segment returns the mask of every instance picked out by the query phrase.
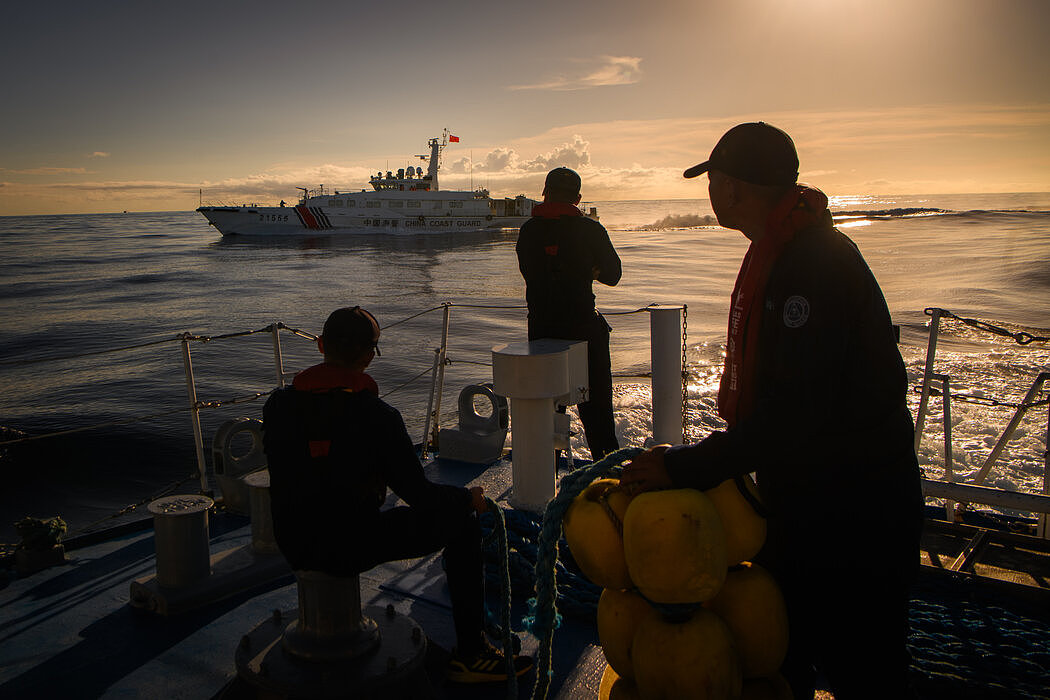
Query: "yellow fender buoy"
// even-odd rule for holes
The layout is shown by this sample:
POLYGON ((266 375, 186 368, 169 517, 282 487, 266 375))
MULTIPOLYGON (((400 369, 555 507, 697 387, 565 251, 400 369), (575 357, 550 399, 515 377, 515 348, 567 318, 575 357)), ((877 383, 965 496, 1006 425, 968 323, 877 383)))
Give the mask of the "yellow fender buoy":
POLYGON ((767 530, 766 519, 757 512, 751 502, 741 491, 741 486, 748 490, 750 497, 760 503, 757 488, 749 475, 743 475, 740 486, 734 479, 728 479, 714 488, 704 492, 712 501, 722 520, 727 540, 727 562, 731 565, 746 561, 751 561, 758 553, 765 542, 767 530))
POLYGON ((631 652, 631 648, 639 623, 646 617, 660 615, 646 600, 632 592, 605 588, 602 593, 597 608, 597 624, 599 640, 608 664, 619 675, 630 679, 634 677, 634 670, 631 652))
POLYGON ((631 679, 619 676, 612 666, 607 666, 602 676, 598 691, 598 700, 642 700, 637 687, 631 679))
POLYGON ((567 510, 563 519, 564 535, 573 557, 586 577, 601 588, 621 589, 633 587, 624 556, 624 548, 621 530, 623 518, 632 499, 626 492, 619 489, 619 479, 597 479, 577 496, 567 510))
POLYGON ((726 541, 721 519, 711 500, 699 490, 683 489, 647 492, 638 495, 630 502, 624 520, 624 553, 630 578, 644 597, 657 603, 694 603, 712 599, 721 587, 727 572, 726 541))
POLYGON ((632 647, 636 684, 643 700, 705 700, 738 698, 742 688, 742 678, 738 659, 729 628, 717 615, 701 607, 685 622, 666 622, 660 616, 646 617, 639 625, 632 647))
POLYGON ((754 678, 770 675, 778 671, 786 655, 788 643, 788 619, 785 601, 777 583, 769 572, 757 564, 751 564, 730 571, 719 595, 704 605, 725 621, 732 633, 740 654, 741 668, 745 678, 754 678))

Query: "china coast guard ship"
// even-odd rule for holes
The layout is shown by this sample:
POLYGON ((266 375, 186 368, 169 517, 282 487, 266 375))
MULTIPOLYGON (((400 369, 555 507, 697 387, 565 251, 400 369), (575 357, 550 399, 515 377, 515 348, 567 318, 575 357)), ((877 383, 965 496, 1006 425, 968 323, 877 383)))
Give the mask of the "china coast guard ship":
MULTIPOLYGON (((279 206, 202 206, 197 209, 222 235, 296 235, 324 233, 382 233, 387 234, 446 233, 517 228, 529 218, 536 201, 519 194, 516 198, 492 199, 487 189, 465 190, 440 190, 439 183, 440 156, 447 143, 460 140, 445 129, 441 137, 429 139, 430 155, 417 155, 427 166, 426 171, 421 167, 400 168, 395 172, 378 173, 370 178, 371 190, 363 189, 357 192, 326 191, 322 184, 318 190, 299 188, 302 193, 298 205, 287 207, 283 201, 279 206)), ((588 215, 597 218, 593 207, 588 215)))

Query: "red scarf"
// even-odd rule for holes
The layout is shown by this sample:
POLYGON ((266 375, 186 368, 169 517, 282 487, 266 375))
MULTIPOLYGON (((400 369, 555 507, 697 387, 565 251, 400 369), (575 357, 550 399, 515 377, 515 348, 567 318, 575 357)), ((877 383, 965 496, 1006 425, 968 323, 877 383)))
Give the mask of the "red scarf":
POLYGON ((562 216, 582 216, 583 212, 576 206, 565 202, 549 201, 545 199, 543 203, 535 205, 532 209, 532 215, 544 218, 549 218, 556 219, 562 216))
POLYGON ((755 398, 755 375, 758 353, 758 336, 762 319, 764 291, 771 269, 785 246, 797 232, 819 222, 827 208, 828 198, 817 189, 804 185, 797 185, 775 206, 767 222, 765 235, 751 244, 743 260, 732 295, 727 335, 726 359, 718 396, 718 412, 731 428, 753 411, 755 398))
POLYGON ((350 391, 366 391, 378 396, 378 387, 375 381, 367 374, 360 371, 325 363, 321 363, 301 371, 294 376, 293 387, 300 391, 326 391, 339 388, 350 391))

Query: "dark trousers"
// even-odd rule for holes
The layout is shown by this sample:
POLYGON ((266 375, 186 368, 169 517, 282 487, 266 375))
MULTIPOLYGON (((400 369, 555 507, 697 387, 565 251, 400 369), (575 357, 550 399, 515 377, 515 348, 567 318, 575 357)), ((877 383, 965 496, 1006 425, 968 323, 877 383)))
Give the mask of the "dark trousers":
POLYGON ((918 569, 918 530, 910 523, 884 523, 881 530, 873 523, 860 523, 845 516, 816 523, 787 525, 771 520, 768 542, 756 560, 771 571, 786 598, 789 620, 789 650, 781 671, 790 684, 796 700, 813 698, 818 671, 822 673, 837 700, 901 698, 915 698, 908 679, 910 656, 907 650, 909 593, 918 569))
POLYGON ((353 568, 361 573, 385 562, 422 557, 443 549, 446 575, 451 600, 458 650, 465 655, 473 654, 480 648, 484 622, 484 587, 481 547, 481 532, 477 517, 473 513, 457 517, 449 514, 439 515, 414 507, 400 506, 380 512, 376 521, 352 546, 353 568))
POLYGON ((528 334, 529 340, 544 338, 584 341, 588 342, 588 378, 589 386, 588 401, 580 403, 577 407, 592 460, 596 461, 620 448, 616 435, 612 398, 612 386, 610 344, 610 329, 604 318, 597 312, 575 324, 567 319, 543 320, 534 319, 530 314, 528 334))

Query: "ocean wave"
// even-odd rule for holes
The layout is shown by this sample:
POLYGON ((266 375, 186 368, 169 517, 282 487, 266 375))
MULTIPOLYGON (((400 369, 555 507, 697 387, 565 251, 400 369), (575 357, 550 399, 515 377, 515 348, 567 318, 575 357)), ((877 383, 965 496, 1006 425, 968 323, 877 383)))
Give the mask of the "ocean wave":
POLYGON ((718 226, 717 219, 711 215, 689 214, 683 215, 669 215, 651 224, 640 226, 637 230, 651 231, 668 229, 685 228, 705 226, 718 226))
POLYGON ((883 219, 928 216, 950 215, 954 211, 937 208, 906 207, 881 210, 854 210, 838 212, 833 212, 833 219, 838 220, 869 219, 883 219))
POLYGON ((831 212, 835 221, 850 221, 878 219, 882 220, 904 218, 938 217, 983 218, 1000 216, 1019 217, 1045 217, 1050 216, 1050 211, 1034 210, 998 210, 978 209, 961 211, 929 207, 905 207, 877 210, 852 210, 831 212))

